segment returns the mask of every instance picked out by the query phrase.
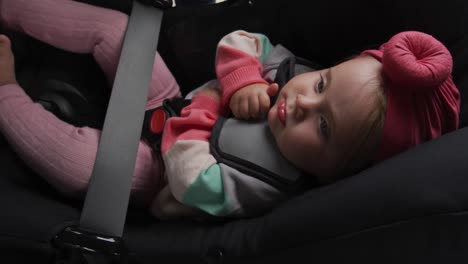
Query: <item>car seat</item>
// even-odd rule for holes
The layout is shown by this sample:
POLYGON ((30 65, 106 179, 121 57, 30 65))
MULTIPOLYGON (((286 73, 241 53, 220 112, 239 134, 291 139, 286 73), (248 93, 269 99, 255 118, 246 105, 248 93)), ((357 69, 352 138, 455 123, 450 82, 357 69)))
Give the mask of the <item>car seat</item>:
MULTIPOLYGON (((214 76, 214 58, 217 41, 224 35, 236 29, 266 33, 274 43, 281 43, 298 55, 325 65, 332 65, 366 48, 375 47, 397 32, 405 30, 418 30, 434 35, 448 47, 454 58, 454 80, 462 95, 460 129, 417 147, 350 177, 333 184, 311 190, 280 205, 264 216, 216 223, 209 223, 186 220, 163 222, 155 220, 142 210, 131 208, 128 214, 123 238, 129 263, 282 263, 286 262, 365 263, 462 263, 468 261, 466 250, 468 246, 468 128, 468 75, 467 4, 462 0, 445 1, 387 1, 363 0, 355 1, 333 0, 327 1, 231 0, 218 5, 177 7, 166 10, 158 49, 179 82, 184 94, 214 76)), ((2 263, 59 263, 65 256, 55 238, 66 228, 78 223, 82 203, 62 196, 49 186, 14 154, 6 143, 2 141, 0 149, 0 207, 0 247, 2 263)), ((42 95, 54 91, 67 100, 77 114, 69 121, 88 123, 99 127, 108 95, 90 92, 103 89, 90 89, 94 85, 105 83, 103 75, 90 56, 65 53, 24 36, 16 36, 14 40, 19 80, 32 97, 39 101, 42 95), (82 101, 51 87, 50 79, 76 89, 86 100, 82 101), (82 105, 94 105, 93 113, 80 114, 82 105), (38 88, 34 84, 38 81, 45 83, 44 87, 38 88), (45 54, 57 59, 45 61, 45 54)), ((86 0, 86 2, 129 13, 131 2, 120 0, 86 0)))

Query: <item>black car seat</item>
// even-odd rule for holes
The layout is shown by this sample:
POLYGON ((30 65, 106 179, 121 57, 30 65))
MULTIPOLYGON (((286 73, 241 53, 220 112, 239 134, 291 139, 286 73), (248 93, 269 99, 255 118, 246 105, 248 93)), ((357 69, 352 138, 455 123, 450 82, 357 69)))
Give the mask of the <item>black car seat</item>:
MULTIPOLYGON (((239 28, 266 33, 274 43, 282 43, 298 55, 326 65, 331 65, 365 48, 374 47, 399 31, 412 29, 427 32, 437 37, 449 48, 454 58, 454 79, 462 95, 461 126, 459 130, 415 148, 351 177, 330 185, 312 190, 280 205, 269 213, 261 217, 216 223, 207 223, 190 221, 158 222, 143 211, 135 208, 130 209, 125 227, 124 240, 130 263, 276 263, 293 262, 358 263, 465 263, 468 259, 466 249, 468 245, 468 131, 465 127, 468 123, 468 75, 467 4, 462 0, 441 3, 437 1, 374 1, 368 0, 352 1, 334 0, 321 2, 300 0, 294 2, 270 0, 240 0, 211 6, 174 8, 166 11, 159 50, 186 93, 204 81, 214 77, 214 52, 217 41, 225 34, 239 28)), ((54 263, 64 256, 55 238, 67 227, 78 223, 82 202, 64 198, 24 165, 4 141, 0 148, 0 193, 1 197, 0 244, 2 263, 54 263)), ((73 87, 95 105, 106 105, 106 95, 86 94, 86 89, 103 78, 91 57, 65 53, 20 35, 18 42, 38 48, 27 49, 18 70, 24 73, 21 78, 24 85, 35 89, 29 80, 57 80, 73 87), (46 61, 36 54, 46 54, 59 59, 46 61), (73 65, 83 70, 69 70, 62 65, 73 65)), ((128 1, 86 0, 91 3, 128 12, 128 1)), ((96 120, 83 122, 102 122, 102 111, 95 107, 96 120)))

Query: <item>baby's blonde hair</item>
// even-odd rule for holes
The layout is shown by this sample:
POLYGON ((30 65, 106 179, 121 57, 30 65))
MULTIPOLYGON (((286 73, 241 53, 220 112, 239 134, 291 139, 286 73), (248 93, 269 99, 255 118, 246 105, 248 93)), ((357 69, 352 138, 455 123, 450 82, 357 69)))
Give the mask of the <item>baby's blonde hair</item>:
POLYGON ((374 91, 370 94, 373 99, 371 103, 373 110, 368 113, 358 131, 358 137, 353 141, 354 143, 351 148, 347 149, 342 160, 342 163, 338 165, 336 177, 332 181, 352 175, 368 167, 372 164, 374 158, 377 153, 378 148, 382 134, 384 125, 386 108, 385 83, 383 78, 380 73, 372 77, 369 80, 364 88, 369 88, 374 91))
POLYGON ((356 173, 371 165, 374 158, 377 152, 385 121, 386 102, 385 93, 385 84, 382 76, 379 74, 366 84, 372 87, 366 87, 372 89, 374 94, 373 98, 374 98, 372 110, 365 119, 365 121, 359 129, 358 138, 353 142, 357 142, 348 151, 343 160, 344 162, 342 166, 342 178, 356 173))

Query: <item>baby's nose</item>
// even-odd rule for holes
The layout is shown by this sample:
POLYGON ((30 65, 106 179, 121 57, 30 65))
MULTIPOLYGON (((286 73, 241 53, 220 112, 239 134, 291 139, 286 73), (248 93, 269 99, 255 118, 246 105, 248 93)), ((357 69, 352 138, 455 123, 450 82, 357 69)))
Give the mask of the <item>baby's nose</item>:
POLYGON ((302 111, 306 111, 315 109, 315 108, 319 107, 320 103, 320 101, 319 99, 312 96, 308 96, 300 94, 299 93, 296 97, 296 107, 300 108, 302 111))

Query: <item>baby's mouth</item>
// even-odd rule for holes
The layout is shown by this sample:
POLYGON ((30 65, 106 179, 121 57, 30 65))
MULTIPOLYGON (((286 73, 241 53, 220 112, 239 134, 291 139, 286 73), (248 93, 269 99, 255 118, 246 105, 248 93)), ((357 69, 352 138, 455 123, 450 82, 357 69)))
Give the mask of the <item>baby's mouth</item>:
POLYGON ((284 127, 286 124, 286 101, 282 101, 278 106, 277 110, 278 112, 278 117, 280 121, 283 125, 284 127))

